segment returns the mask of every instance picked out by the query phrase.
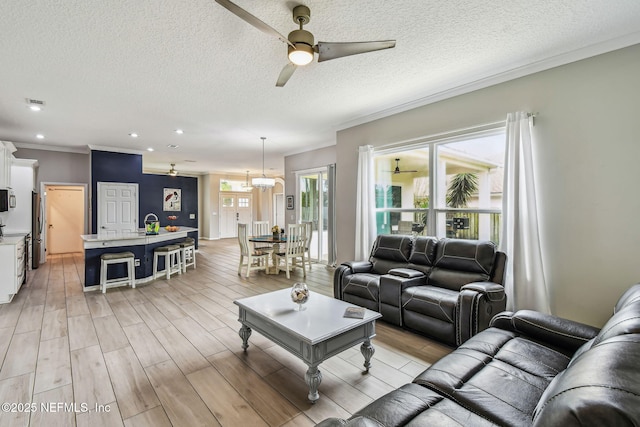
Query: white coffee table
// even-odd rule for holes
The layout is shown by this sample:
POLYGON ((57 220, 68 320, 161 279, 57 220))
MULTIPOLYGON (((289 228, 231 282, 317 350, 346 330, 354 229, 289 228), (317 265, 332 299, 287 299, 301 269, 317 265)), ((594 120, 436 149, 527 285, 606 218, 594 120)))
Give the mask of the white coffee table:
POLYGON ((297 305, 291 301, 289 288, 268 293, 236 300, 234 303, 239 306, 239 320, 242 324, 239 334, 243 341, 242 348, 246 351, 248 347, 248 340, 253 329, 267 337, 305 362, 309 367, 305 375, 305 380, 309 387, 308 399, 313 403, 319 399, 318 388, 322 379, 318 366, 325 360, 361 342, 361 351, 365 360, 364 364, 365 372, 369 370, 371 358, 376 351, 370 341, 375 335, 375 320, 382 315, 367 309, 363 319, 347 318, 343 317, 346 308, 355 305, 312 292, 308 301, 304 306, 305 311, 294 311, 297 305))

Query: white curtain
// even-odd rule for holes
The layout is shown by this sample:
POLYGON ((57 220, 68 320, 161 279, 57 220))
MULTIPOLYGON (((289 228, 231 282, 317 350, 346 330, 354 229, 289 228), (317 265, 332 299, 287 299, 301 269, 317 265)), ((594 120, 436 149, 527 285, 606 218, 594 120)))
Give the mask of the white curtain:
POLYGON ((501 250, 506 253, 508 258, 505 279, 505 284, 507 295, 507 306, 508 310, 529 309, 550 313, 550 308, 543 266, 539 230, 533 168, 532 147, 532 134, 533 118, 525 112, 515 112, 507 115, 505 168, 504 172, 501 250))
POLYGON ((355 251, 355 260, 364 260, 368 259, 375 234, 375 189, 373 159, 373 148, 371 145, 359 146, 357 179, 356 210, 355 251))

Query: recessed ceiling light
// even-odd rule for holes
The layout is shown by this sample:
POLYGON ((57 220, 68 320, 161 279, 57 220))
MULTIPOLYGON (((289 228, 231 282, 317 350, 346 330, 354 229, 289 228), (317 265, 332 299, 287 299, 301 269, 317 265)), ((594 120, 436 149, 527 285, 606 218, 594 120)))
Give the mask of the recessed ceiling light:
POLYGON ((136 133, 130 133, 129 136, 131 136, 133 138, 137 138, 139 135, 136 133))
POLYGON ((180 135, 184 133, 182 129, 176 129, 175 132, 176 134, 180 134, 180 135))
POLYGON ((168 145, 167 146, 167 147, 172 149, 176 149, 180 146, 174 144, 170 144, 168 145))
POLYGON ((146 149, 148 150, 147 151, 151 152, 155 150, 151 147, 150 147, 146 149))
POLYGON ((36 137, 38 139, 44 139, 44 135, 42 134, 37 134, 36 137))

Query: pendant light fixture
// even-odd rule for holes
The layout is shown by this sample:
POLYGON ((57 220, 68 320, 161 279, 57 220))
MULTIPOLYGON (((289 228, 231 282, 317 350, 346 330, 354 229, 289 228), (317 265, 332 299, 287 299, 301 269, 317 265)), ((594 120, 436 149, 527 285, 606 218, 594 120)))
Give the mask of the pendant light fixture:
POLYGON ((273 188, 275 185, 275 179, 271 178, 267 178, 264 172, 264 157, 265 159, 264 150, 264 146, 266 137, 261 137, 262 141, 263 148, 262 159, 262 168, 263 172, 262 177, 254 178, 252 179, 252 183, 253 187, 261 188, 263 192, 268 188, 273 188))
POLYGON ((249 171, 247 170, 246 178, 246 182, 243 184, 242 185, 243 190, 249 192, 250 190, 251 192, 253 188, 252 186, 249 182, 249 171))

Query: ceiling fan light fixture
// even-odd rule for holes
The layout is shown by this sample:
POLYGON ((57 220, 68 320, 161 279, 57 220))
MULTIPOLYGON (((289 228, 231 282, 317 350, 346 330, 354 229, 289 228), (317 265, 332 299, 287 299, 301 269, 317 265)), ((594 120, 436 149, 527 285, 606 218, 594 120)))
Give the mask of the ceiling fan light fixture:
POLYGON ((313 59, 313 48, 307 44, 301 43, 295 43, 296 48, 288 47, 288 56, 290 61, 294 64, 299 66, 303 66, 309 64, 313 59))
POLYGON ((313 34, 305 30, 301 27, 299 30, 295 30, 289 33, 288 39, 293 46, 289 45, 288 48, 288 56, 290 61, 295 65, 302 66, 309 64, 313 60, 314 54, 313 46, 314 42, 313 34))

